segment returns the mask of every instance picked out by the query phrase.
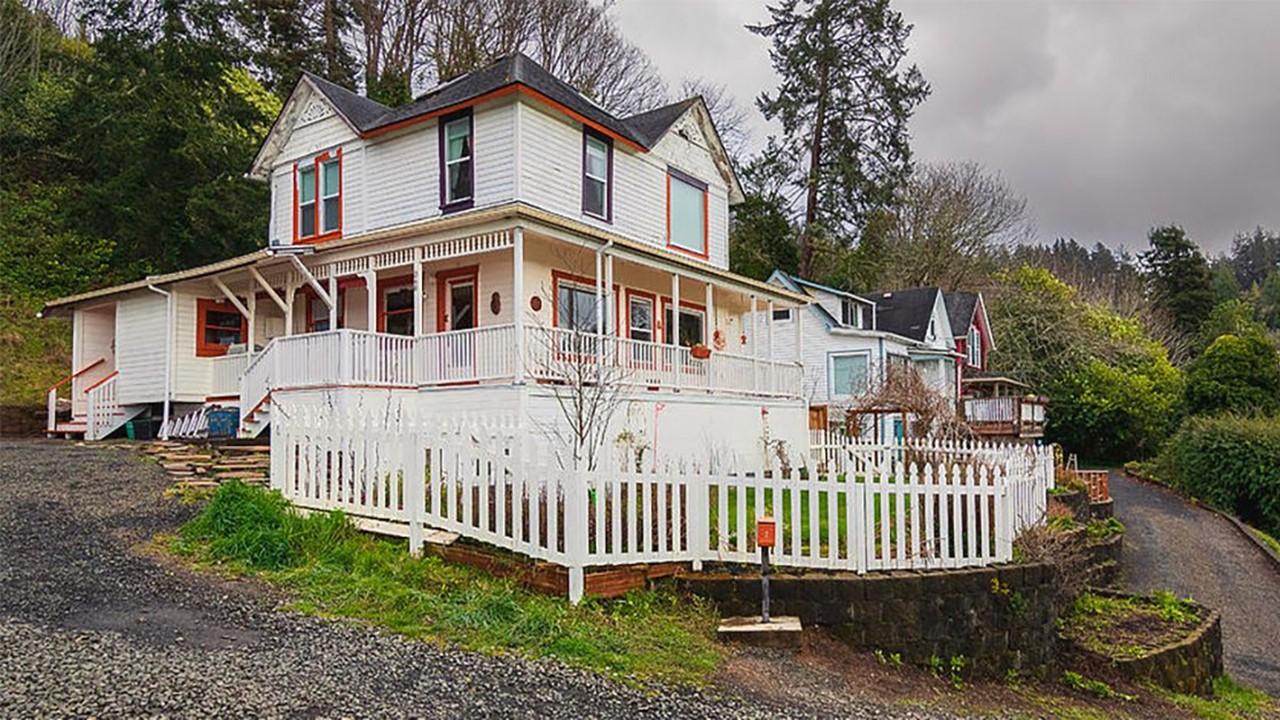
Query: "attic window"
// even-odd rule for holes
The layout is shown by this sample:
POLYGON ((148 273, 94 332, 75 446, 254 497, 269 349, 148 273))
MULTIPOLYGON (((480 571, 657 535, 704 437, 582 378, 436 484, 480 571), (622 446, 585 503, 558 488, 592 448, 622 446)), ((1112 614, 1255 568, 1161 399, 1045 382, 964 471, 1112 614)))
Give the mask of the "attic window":
POLYGON ((977 368, 982 368, 982 340, 980 332, 976 324, 969 329, 966 347, 967 363, 971 366, 977 368))
POLYGON ((858 328, 863 328, 863 313, 862 309, 855 301, 845 298, 842 302, 842 316, 841 321, 844 326, 858 328))

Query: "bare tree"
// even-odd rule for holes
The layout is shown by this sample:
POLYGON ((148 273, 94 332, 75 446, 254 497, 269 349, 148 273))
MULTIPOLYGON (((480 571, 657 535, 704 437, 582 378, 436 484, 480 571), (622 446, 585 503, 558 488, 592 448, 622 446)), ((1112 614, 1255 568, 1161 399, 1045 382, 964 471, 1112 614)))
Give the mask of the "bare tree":
POLYGON ((924 165, 917 167, 903 191, 888 228, 886 237, 890 259, 886 268, 888 285, 899 287, 938 286, 946 290, 978 290, 988 282, 1003 250, 1032 237, 1034 231, 1026 216, 1026 200, 1015 193, 999 175, 990 173, 975 162, 924 165))
POLYGON ((746 148, 751 136, 748 124, 748 111, 735 100, 725 85, 712 83, 701 79, 685 79, 681 85, 679 94, 682 99, 700 95, 712 118, 721 141, 732 160, 736 163, 746 155, 746 148))
POLYGON ((901 413, 910 420, 910 427, 904 427, 904 431, 913 436, 943 439, 968 439, 973 437, 973 430, 957 415, 955 402, 929 386, 916 369, 911 367, 889 367, 886 372, 884 379, 867 392, 851 401, 845 409, 847 413, 856 419, 864 415, 881 413, 890 410, 901 413))
POLYGON ((71 29, 71 17, 74 6, 71 0, 0 0, 0 96, 23 76, 33 77, 46 67, 50 54, 45 52, 46 45, 51 42, 61 42, 63 33, 71 29))
MULTIPOLYGON (((592 305, 583 323, 574 322, 579 309, 570 304, 554 303, 553 307, 565 309, 569 316, 551 324, 538 323, 531 327, 527 342, 531 350, 528 370, 551 390, 560 415, 553 420, 534 421, 545 436, 556 444, 557 455, 567 447, 569 458, 560 457, 561 465, 578 469, 596 469, 614 426, 613 420, 630 395, 630 377, 633 358, 609 332, 597 333, 596 318, 609 315, 602 305, 592 305)), ((557 249, 561 266, 582 276, 582 267, 562 249, 557 249)), ((544 288, 543 294, 549 296, 554 288, 544 288)))

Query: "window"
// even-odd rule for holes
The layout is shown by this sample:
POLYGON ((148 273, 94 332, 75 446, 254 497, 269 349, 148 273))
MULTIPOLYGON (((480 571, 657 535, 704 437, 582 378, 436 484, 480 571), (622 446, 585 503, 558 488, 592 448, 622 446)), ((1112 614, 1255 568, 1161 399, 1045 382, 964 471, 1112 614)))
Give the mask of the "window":
POLYGON ((441 187, 441 207, 444 212, 468 208, 472 206, 474 180, 473 127, 471 110, 443 118, 440 125, 441 187))
POLYGON ((982 340, 980 332, 977 326, 971 326, 968 335, 966 346, 967 362, 970 366, 980 368, 982 367, 982 340))
POLYGON ((382 311, 382 332, 399 335, 412 336, 414 332, 414 291, 412 285, 386 288, 382 293, 383 306, 382 311))
POLYGON ((860 395, 867 389, 869 380, 869 357, 866 353, 831 355, 831 380, 830 384, 832 396, 850 397, 860 395))
POLYGON ((853 300, 847 299, 842 299, 842 315, 841 322, 843 326, 862 328, 861 320, 862 316, 861 309, 853 300))
MULTIPOLYGON (((330 317, 328 305, 317 295, 312 292, 306 292, 306 332, 324 332, 332 329, 329 321, 330 317)), ((345 289, 340 287, 337 300, 339 313, 339 326, 343 326, 343 310, 345 303, 345 289)))
POLYGON ((337 158, 321 163, 321 191, 322 215, 321 232, 327 234, 339 230, 341 214, 340 195, 340 164, 337 158))
MULTIPOLYGON (((704 312, 699 309, 693 309, 681 306, 679 314, 679 322, 675 344, 686 347, 705 343, 704 324, 704 312)), ((664 313, 667 342, 672 343, 672 333, 673 325, 671 317, 671 309, 668 303, 664 313)))
POLYGON ((611 221, 612 140, 584 128, 583 183, 583 213, 607 221, 611 221))
POLYGON ((632 296, 628 301, 628 332, 630 339, 647 342, 651 342, 655 340, 654 327, 654 302, 652 298, 632 296))
POLYGON ((200 299, 197 302, 197 320, 196 353, 197 357, 213 357, 225 355, 230 346, 247 342, 247 320, 228 302, 200 299))
POLYGON ((300 228, 299 233, 299 238, 306 238, 316 235, 315 167, 300 168, 298 175, 298 211, 300 228))
POLYGON ((340 148, 334 154, 322 153, 311 160, 295 165, 295 203, 294 242, 316 242, 341 235, 342 217, 342 175, 341 164, 342 152, 340 148))
POLYGON ((788 309, 775 309, 772 314, 772 319, 776 322, 781 322, 790 321, 792 317, 792 311, 789 307, 788 309))
POLYGON ((671 247, 703 257, 707 257, 707 185, 671 167, 668 172, 668 243, 671 247))
POLYGON ((561 281, 557 286, 556 327, 583 332, 595 333, 597 329, 596 314, 596 297, 594 289, 561 281))

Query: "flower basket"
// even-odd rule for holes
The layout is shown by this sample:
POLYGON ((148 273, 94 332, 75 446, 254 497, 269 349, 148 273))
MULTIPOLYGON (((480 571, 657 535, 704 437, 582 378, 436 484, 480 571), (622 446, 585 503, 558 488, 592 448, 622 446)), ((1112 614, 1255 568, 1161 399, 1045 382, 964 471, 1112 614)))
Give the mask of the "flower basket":
POLYGON ((691 346, 690 351, 693 358, 704 360, 708 359, 711 355, 711 349, 705 345, 699 344, 691 346))

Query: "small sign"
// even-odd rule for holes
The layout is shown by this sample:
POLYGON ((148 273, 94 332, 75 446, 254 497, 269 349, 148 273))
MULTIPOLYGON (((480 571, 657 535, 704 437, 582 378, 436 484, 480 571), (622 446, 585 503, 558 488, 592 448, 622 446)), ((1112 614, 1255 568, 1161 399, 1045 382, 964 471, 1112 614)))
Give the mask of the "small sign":
POLYGON ((776 525, 774 519, 768 516, 758 518, 756 527, 757 533, 757 546, 763 548, 771 548, 775 546, 776 542, 776 525))

